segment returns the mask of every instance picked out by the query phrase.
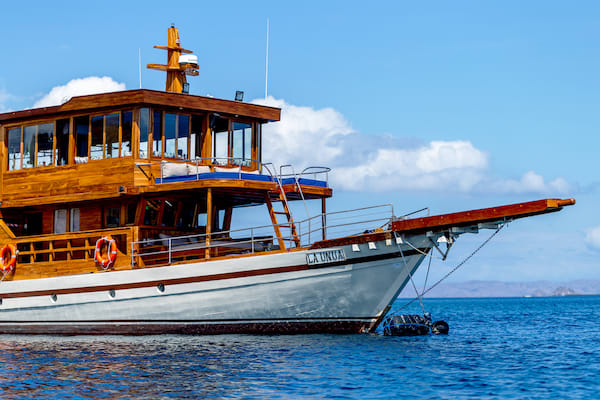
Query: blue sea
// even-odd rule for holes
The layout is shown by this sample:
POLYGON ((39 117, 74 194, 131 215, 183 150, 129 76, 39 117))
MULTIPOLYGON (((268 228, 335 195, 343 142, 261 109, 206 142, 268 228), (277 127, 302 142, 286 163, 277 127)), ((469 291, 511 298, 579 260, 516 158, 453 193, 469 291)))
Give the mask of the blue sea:
MULTIPOLYGON (((600 389, 600 296, 583 296, 579 297, 543 298, 429 299, 424 303, 434 319, 445 319, 451 327, 448 336, 390 337, 375 334, 355 335, 247 335, 196 336, 100 337, 0 336, 0 399, 38 399, 49 398, 72 399, 196 399, 200 398, 285 399, 386 399, 395 398, 428 399, 503 398, 538 399, 596 398, 600 389)), ((414 303, 407 312, 418 312, 419 305, 414 303)), ((400 299, 395 303, 396 309, 407 301, 400 299)))

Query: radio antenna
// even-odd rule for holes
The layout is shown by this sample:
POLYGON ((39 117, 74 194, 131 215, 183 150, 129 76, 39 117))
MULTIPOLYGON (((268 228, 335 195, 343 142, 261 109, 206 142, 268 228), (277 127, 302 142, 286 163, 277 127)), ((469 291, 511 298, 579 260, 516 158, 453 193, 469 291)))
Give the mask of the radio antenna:
POLYGON ((267 19, 266 43, 266 62, 265 83, 265 100, 267 99, 268 91, 268 72, 269 52, 269 19, 267 19))
POLYGON ((139 70, 139 88, 142 89, 142 76, 141 59, 141 48, 139 48, 138 51, 139 70))

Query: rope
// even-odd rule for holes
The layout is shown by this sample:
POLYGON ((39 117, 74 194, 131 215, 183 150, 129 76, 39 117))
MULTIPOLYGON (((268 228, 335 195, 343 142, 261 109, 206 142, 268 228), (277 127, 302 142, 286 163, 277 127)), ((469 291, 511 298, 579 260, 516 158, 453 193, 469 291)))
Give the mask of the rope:
MULTIPOLYGON (((463 265, 469 260, 495 236, 499 233, 502 228, 507 225, 507 223, 503 223, 479 246, 470 254, 462 261, 435 283, 430 287, 426 290, 422 292, 420 296, 418 296, 419 301, 422 302, 421 297, 422 296, 429 292, 447 278, 459 268, 463 265)), ((397 310, 401 310, 405 308, 414 302, 418 298, 414 298, 408 302, 397 310)))
POLYGON ((433 254, 433 248, 432 251, 430 253, 429 261, 426 275, 425 280, 423 287, 423 292, 421 293, 425 293, 426 288, 431 265, 431 262, 433 258, 432 252, 433 254))
POLYGON ((410 271, 410 269, 407 264, 400 244, 398 243, 397 242, 397 246, 401 254, 402 259, 406 270, 410 279, 412 285, 416 293, 420 303, 422 309, 424 317, 426 313, 424 306, 421 295, 420 296, 417 288, 413 280, 412 275, 410 271))

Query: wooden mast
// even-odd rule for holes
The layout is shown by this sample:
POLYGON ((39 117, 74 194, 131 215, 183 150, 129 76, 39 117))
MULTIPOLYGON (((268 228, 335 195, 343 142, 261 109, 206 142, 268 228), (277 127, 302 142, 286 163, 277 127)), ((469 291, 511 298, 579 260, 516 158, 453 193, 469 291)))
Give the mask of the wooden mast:
POLYGON ((168 30, 168 46, 155 45, 154 48, 165 50, 168 52, 168 65, 156 64, 147 64, 147 68, 159 70, 167 72, 166 86, 165 90, 169 92, 182 93, 184 88, 184 84, 187 83, 186 75, 194 76, 198 76, 198 70, 197 58, 193 57, 187 59, 181 57, 183 53, 189 54, 193 51, 182 48, 179 37, 178 29, 172 25, 168 30))

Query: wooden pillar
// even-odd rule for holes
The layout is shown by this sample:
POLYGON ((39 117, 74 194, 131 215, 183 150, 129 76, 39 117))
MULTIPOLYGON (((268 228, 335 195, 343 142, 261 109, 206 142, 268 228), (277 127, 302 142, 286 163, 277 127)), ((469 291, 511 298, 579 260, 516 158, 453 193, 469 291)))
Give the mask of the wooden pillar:
POLYGON ((207 199, 206 208, 207 212, 206 225, 206 241, 205 258, 208 259, 210 258, 210 251, 211 237, 213 221, 214 217, 213 216, 213 205, 212 192, 212 188, 207 188, 207 199))
POLYGON ((222 230, 225 231, 229 231, 231 228, 231 224, 233 207, 226 207, 225 211, 222 230))
POLYGON ((211 164, 210 157, 212 157, 212 131, 210 125, 210 116, 211 115, 207 114, 204 119, 203 126, 203 130, 202 145, 201 150, 200 157, 204 159, 202 163, 207 165, 211 164))
POLYGON ((321 200, 321 205, 322 211, 321 216, 322 214, 322 239, 325 240, 326 240, 326 199, 324 196, 321 200))

